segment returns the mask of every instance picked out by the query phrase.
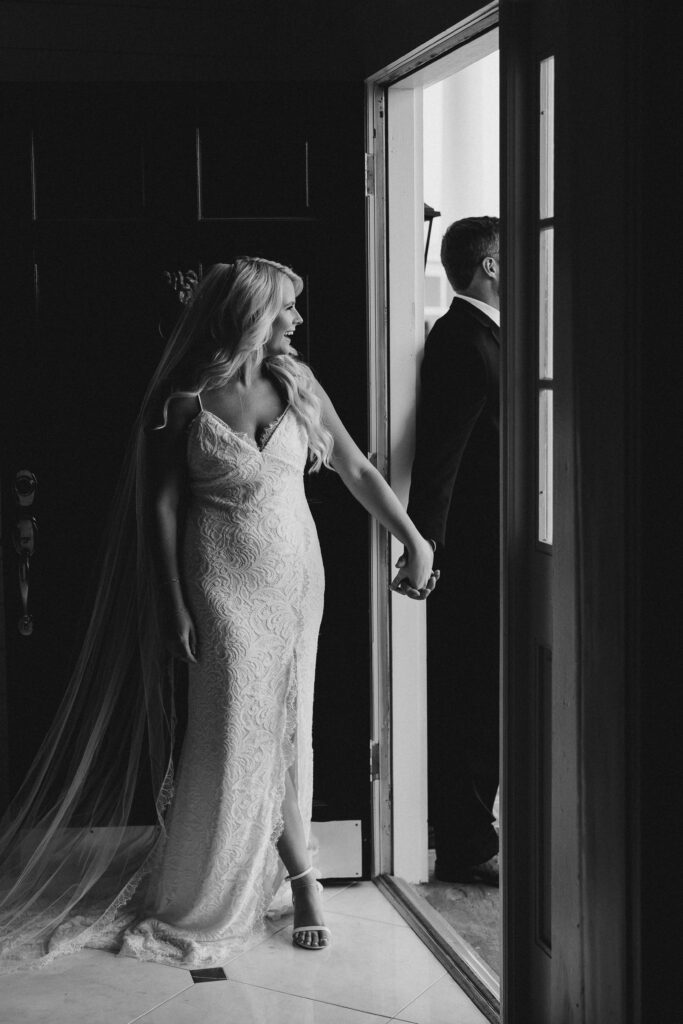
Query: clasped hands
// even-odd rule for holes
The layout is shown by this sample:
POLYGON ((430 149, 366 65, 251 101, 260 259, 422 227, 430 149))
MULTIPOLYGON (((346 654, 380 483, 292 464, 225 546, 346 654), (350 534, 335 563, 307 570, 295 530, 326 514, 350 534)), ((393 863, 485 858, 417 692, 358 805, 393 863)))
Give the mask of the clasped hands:
POLYGON ((396 567, 400 570, 389 585, 391 590, 415 600, 425 600, 434 589, 440 576, 440 570, 433 570, 427 577, 427 572, 431 565, 433 557, 432 545, 425 541, 429 551, 427 558, 427 569, 423 563, 425 561, 417 555, 411 556, 406 547, 396 563, 396 567), (414 582, 426 578, 424 585, 420 587, 414 582))

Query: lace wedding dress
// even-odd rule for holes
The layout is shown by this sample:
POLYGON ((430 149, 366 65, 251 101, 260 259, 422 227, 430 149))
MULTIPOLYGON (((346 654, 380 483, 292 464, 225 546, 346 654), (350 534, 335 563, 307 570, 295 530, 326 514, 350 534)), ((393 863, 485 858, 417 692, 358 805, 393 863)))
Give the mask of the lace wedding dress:
POLYGON ((290 408, 254 442, 202 407, 188 429, 188 458, 191 499, 186 518, 182 577, 198 634, 198 664, 189 670, 188 721, 165 838, 158 845, 144 895, 144 913, 125 931, 121 953, 144 959, 196 968, 219 963, 258 933, 285 875, 275 846, 282 829, 281 811, 287 770, 294 772, 304 829, 309 833, 312 795, 312 716, 315 657, 323 600, 323 571, 316 531, 304 494, 303 473, 307 456, 307 435, 290 408))

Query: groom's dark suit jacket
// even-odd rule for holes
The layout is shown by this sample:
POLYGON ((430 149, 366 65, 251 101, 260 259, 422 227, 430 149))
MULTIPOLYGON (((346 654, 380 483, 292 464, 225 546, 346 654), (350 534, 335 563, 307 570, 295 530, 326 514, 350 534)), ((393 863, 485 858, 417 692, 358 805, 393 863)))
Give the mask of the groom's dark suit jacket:
POLYGON ((491 856, 486 848, 494 838, 492 808, 498 786, 499 534, 499 329, 486 314, 462 299, 455 298, 448 312, 436 322, 427 340, 421 374, 422 386, 418 409, 416 449, 408 511, 423 536, 437 541, 436 563, 442 575, 427 606, 429 760, 429 805, 439 863, 478 862, 491 856))
POLYGON ((500 350, 499 328, 485 313, 464 300, 456 297, 447 313, 436 322, 427 339, 421 373, 421 394, 418 408, 416 446, 408 512, 423 536, 435 540, 439 546, 440 561, 497 554, 499 474, 499 384, 500 350), (475 551, 481 544, 494 547, 492 552, 475 551))

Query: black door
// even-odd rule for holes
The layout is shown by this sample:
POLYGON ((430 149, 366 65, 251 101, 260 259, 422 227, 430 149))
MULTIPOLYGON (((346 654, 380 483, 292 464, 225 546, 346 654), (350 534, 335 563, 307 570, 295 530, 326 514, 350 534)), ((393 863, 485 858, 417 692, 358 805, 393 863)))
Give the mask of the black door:
MULTIPOLYGON (((305 324, 299 344, 361 446, 366 436, 366 385, 362 160, 362 92, 359 85, 243 84, 201 85, 48 84, 10 87, 5 91, 3 189, 4 248, 8 257, 2 279, 3 444, 1 466, 6 657, 3 667, 4 800, 16 791, 60 699, 84 623, 86 600, 126 444, 144 387, 180 307, 176 275, 241 255, 264 255, 292 265, 307 282, 301 306, 305 324), (29 608, 34 632, 20 635, 19 559, 11 539, 15 522, 32 514, 37 524, 35 551, 30 564, 29 608), (33 508, 20 512, 13 494, 14 476, 26 468, 38 478, 33 508)), ((365 838, 370 835, 367 759, 369 708, 369 657, 366 517, 331 473, 310 481, 309 496, 320 534, 328 581, 325 617, 320 641, 314 742, 316 753, 316 803, 321 817, 363 818, 365 838)))

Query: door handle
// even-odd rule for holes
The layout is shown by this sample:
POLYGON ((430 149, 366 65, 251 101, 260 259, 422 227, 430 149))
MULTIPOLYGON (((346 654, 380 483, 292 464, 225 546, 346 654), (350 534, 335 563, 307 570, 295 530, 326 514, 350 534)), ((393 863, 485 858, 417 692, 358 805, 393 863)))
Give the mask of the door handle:
POLYGON ((35 541, 37 529, 35 518, 23 516, 17 520, 14 533, 14 547, 19 556, 18 579, 19 591, 22 609, 22 613, 18 622, 18 628, 21 635, 30 636, 34 629, 34 621, 29 609, 30 570, 31 560, 35 550, 35 541))
POLYGON ((18 621, 18 631, 23 636, 31 636, 34 630, 34 621, 29 609, 30 576, 31 560, 35 551, 37 528, 36 518, 26 511, 34 504, 38 479, 30 470, 21 470, 15 476, 13 488, 16 503, 19 509, 13 532, 13 544, 19 559, 18 572, 18 585, 21 604, 21 615, 18 621))

